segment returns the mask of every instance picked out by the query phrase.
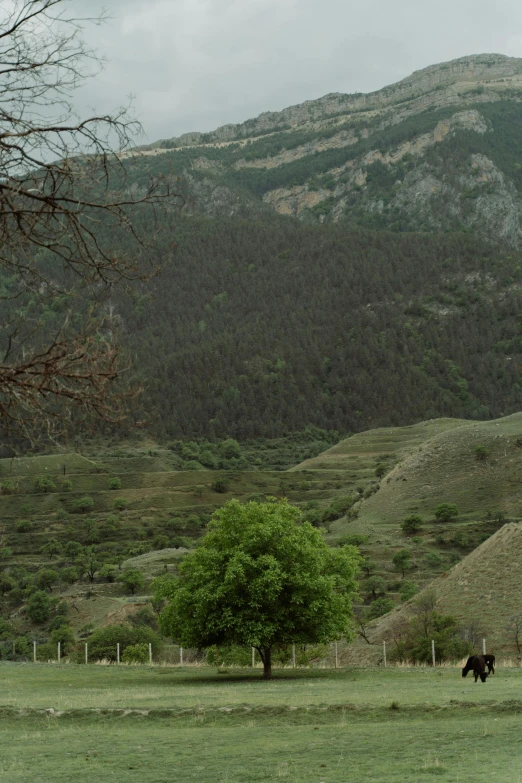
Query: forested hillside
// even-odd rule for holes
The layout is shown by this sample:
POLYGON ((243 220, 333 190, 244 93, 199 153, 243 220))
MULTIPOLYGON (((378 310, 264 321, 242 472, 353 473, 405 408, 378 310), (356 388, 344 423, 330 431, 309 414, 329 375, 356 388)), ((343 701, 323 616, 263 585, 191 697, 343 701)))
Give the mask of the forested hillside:
POLYGON ((116 307, 122 326, 122 338, 133 360, 134 372, 146 387, 134 417, 159 436, 232 436, 241 439, 279 435, 312 425, 347 432, 441 416, 487 418, 517 410, 522 400, 520 319, 522 291, 519 255, 495 249, 468 235, 393 234, 334 225, 314 227, 276 216, 265 220, 175 218, 164 239, 166 256, 173 241, 178 244, 172 260, 145 293, 120 300, 116 307))
MULTIPOLYGON (((110 191, 139 198, 155 177, 164 178, 179 196, 156 216, 147 205, 134 209, 134 228, 151 239, 151 249, 143 248, 143 264, 150 260, 162 270, 150 283, 133 285, 124 293, 109 290, 103 338, 117 335, 129 357, 127 380, 143 387, 143 395, 132 401, 130 423, 160 438, 234 437, 239 440, 283 436, 311 425, 342 434, 443 416, 486 419, 517 411, 522 403, 522 340, 520 336, 522 285, 521 215, 522 211, 522 60, 482 54, 429 68, 372 95, 330 96, 208 134, 191 134, 125 153, 126 182, 120 168, 111 173, 110 191)), ((0 289, 29 330, 36 322, 55 335, 72 307, 71 327, 81 323, 90 301, 80 288, 43 305, 30 291, 20 291, 17 279, 3 276, 0 289)), ((131 259, 134 251, 126 237, 103 225, 97 227, 103 246, 131 259)), ((39 254, 49 276, 59 275, 52 258, 39 254)))

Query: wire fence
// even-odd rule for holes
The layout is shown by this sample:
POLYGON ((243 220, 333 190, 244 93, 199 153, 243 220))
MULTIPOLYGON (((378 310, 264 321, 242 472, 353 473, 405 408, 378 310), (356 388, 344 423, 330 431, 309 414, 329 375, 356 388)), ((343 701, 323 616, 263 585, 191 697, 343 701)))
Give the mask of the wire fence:
MULTIPOLYGON (((262 668, 263 664, 257 651, 253 648, 246 648, 240 662, 227 649, 211 651, 186 648, 173 644, 165 644, 156 652, 151 643, 145 645, 141 660, 125 659, 123 645, 116 642, 113 649, 108 650, 102 655, 90 652, 88 640, 74 646, 74 650, 65 650, 59 641, 55 646, 47 641, 34 640, 31 644, 24 638, 4 640, 0 643, 0 660, 33 663, 131 664, 136 665, 189 667, 262 668)), ((439 661, 436 646, 434 639, 431 645, 432 661, 422 663, 395 659, 386 641, 366 647, 358 647, 339 642, 323 645, 322 655, 315 657, 299 655, 301 649, 292 644, 290 656, 283 660, 273 660, 273 668, 355 668, 428 666, 432 667, 464 665, 466 659, 455 661, 439 661)), ((506 655, 501 664, 508 667, 522 667, 522 657, 506 655)), ((482 639, 482 653, 486 655, 486 639, 482 639)))

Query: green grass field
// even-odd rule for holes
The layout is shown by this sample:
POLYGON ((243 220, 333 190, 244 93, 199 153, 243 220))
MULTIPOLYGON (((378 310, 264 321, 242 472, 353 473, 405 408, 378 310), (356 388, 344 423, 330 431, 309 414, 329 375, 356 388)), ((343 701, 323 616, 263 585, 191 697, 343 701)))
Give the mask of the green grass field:
POLYGON ((1 705, 0 710, 0 779, 14 783, 51 783, 125 781, 148 783, 195 780, 205 783, 243 783, 285 780, 294 783, 417 783, 435 778, 453 783, 522 782, 522 746, 520 735, 522 672, 518 669, 500 669, 483 685, 461 677, 459 669, 277 670, 273 682, 262 682, 259 671, 235 670, 222 675, 211 669, 0 664, 1 705))

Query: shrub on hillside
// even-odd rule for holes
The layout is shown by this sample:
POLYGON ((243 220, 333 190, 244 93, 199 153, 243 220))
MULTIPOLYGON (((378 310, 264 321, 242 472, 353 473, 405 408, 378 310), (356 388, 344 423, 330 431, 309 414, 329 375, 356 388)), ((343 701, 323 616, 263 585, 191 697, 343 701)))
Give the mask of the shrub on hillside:
POLYGON ((116 498, 114 501, 113 506, 115 510, 121 511, 125 510, 128 506, 128 502, 126 499, 119 497, 121 498, 116 498))
POLYGON ((143 575, 137 568, 127 568, 123 573, 118 576, 117 581, 122 583, 125 589, 129 591, 133 594, 144 586, 145 582, 143 575))
POLYGON ((401 524, 401 528, 404 534, 409 535, 413 535, 419 532, 422 528, 423 523, 423 519, 418 514, 414 514, 405 518, 401 524))
POLYGON ((121 489, 121 479, 117 477, 116 477, 109 479, 108 484, 109 491, 110 490, 117 490, 121 489))
POLYGON ((399 591, 400 597, 402 601, 408 601, 417 594, 419 590, 418 586, 413 581, 405 580, 401 585, 399 591))
POLYGON ((481 445, 475 448, 475 458, 479 461, 485 461, 489 455, 489 451, 487 447, 483 445, 481 445))
POLYGON ((456 518, 459 514, 458 508, 455 504, 449 503, 442 503, 437 506, 434 513, 436 519, 441 522, 449 522, 456 518))
POLYGON ((62 481, 60 486, 61 490, 65 492, 69 492, 72 491, 73 486, 72 481, 67 479, 67 480, 62 481))
POLYGON ((443 560, 442 555, 438 552, 427 552, 423 558, 426 565, 430 568, 439 568, 442 564, 443 560))
POLYGON ((395 604, 393 600, 387 597, 381 597, 372 602, 368 611, 367 616, 369 620, 375 619, 382 616, 390 611, 394 608, 395 604))
POLYGON ((0 490, 1 494, 6 495, 11 495, 15 493, 15 487, 14 483, 10 480, 4 480, 0 485, 0 490))
POLYGON ((49 620, 51 603, 50 599, 47 593, 41 590, 38 590, 31 595, 28 601, 26 611, 29 618, 34 624, 41 624, 49 620))
POLYGON ((217 478, 211 485, 211 489, 218 493, 227 493, 230 486, 230 481, 225 478, 217 478))
POLYGON ((34 482, 34 486, 37 491, 45 493, 51 492, 56 490, 56 486, 52 479, 46 476, 41 477, 37 477, 34 482))
POLYGON ((42 569, 36 574, 35 579, 35 585, 42 590, 49 589, 52 593, 52 586, 57 583, 59 579, 59 575, 57 571, 53 569, 48 568, 42 569))
POLYGON ((17 533, 28 533, 32 531, 34 526, 32 521, 28 520, 20 520, 15 524, 15 528, 17 533))
POLYGON ((353 533, 351 534, 347 534, 341 537, 337 542, 337 546, 350 545, 360 547, 369 542, 369 536, 364 534, 353 533))
POLYGON ((94 499, 88 496, 84 496, 74 501, 71 507, 71 511, 74 513, 86 513, 94 510, 95 504, 94 499))

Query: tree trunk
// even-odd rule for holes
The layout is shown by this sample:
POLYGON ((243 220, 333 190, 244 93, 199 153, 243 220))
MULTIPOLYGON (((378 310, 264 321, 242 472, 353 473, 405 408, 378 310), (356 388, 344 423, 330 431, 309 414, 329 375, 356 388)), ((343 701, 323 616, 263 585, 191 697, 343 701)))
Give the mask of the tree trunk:
POLYGON ((272 673, 271 650, 272 648, 264 649, 263 662, 264 668, 263 675, 263 679, 267 680, 272 678, 272 673))

